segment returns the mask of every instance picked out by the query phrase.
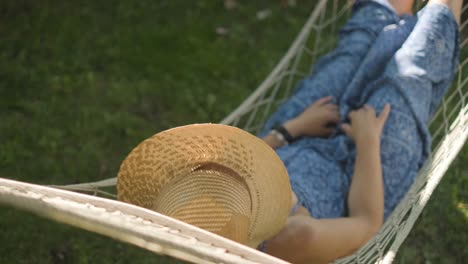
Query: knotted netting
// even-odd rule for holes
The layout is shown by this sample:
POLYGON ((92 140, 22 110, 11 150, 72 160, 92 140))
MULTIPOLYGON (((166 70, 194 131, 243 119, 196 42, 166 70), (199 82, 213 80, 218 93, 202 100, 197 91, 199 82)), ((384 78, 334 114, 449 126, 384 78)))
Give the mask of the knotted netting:
MULTIPOLYGON (((155 252, 198 263, 285 263, 277 259, 187 224, 145 209, 108 199, 41 186, 0 179, 0 201, 60 221, 131 243, 155 252)), ((444 174, 465 143, 468 135, 468 37, 468 20, 463 18, 460 26, 461 36, 461 52, 459 68, 453 83, 430 124, 430 128, 433 138, 433 150, 431 156, 422 168, 410 189, 376 236, 364 246, 352 255, 337 261, 337 263, 392 263, 396 253, 413 226, 444 174)), ((319 56, 330 50, 335 44, 337 31, 350 14, 350 5, 341 0, 320 0, 294 42, 275 68, 254 92, 236 109, 220 122, 242 128, 253 133, 258 133, 268 117, 292 92, 298 81, 310 74, 311 67, 319 56)), ((115 197, 112 190, 116 183, 116 177, 98 182, 61 186, 62 189, 87 192, 115 197)), ((464 4, 461 17, 468 15, 468 4, 464 4)))

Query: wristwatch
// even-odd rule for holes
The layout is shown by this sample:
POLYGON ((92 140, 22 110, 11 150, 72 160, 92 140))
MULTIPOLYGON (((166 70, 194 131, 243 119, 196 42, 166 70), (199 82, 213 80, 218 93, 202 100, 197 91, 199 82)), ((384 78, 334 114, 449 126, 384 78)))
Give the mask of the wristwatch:
POLYGON ((274 126, 270 133, 271 134, 273 135, 285 144, 287 145, 288 144, 292 143, 295 139, 291 135, 286 129, 283 125, 279 124, 279 125, 274 126))

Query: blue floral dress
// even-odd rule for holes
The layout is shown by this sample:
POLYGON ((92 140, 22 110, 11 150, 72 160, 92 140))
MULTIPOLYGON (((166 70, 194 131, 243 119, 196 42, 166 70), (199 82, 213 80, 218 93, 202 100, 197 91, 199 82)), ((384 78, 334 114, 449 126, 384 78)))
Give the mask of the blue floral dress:
MULTIPOLYGON (((385 218, 387 218, 408 190, 419 170, 429 155, 431 139, 427 124, 451 83, 457 65, 459 49, 458 27, 451 12, 445 5, 433 4, 426 7, 414 16, 399 17, 389 8, 372 1, 356 1, 353 15, 340 32, 338 44, 334 50, 319 60, 311 76, 300 82, 294 93, 268 120, 260 136, 265 136, 277 123, 283 123, 299 114, 319 98, 331 95, 339 106, 342 122, 348 122, 346 117, 350 111, 369 103, 379 113, 386 103, 391 103, 392 109, 381 137, 381 154, 384 182, 385 218)), ((356 150, 352 140, 339 131, 327 139, 305 137, 276 150, 289 172, 291 184, 301 203, 316 218, 333 218, 347 216, 347 199, 354 169, 356 150)))

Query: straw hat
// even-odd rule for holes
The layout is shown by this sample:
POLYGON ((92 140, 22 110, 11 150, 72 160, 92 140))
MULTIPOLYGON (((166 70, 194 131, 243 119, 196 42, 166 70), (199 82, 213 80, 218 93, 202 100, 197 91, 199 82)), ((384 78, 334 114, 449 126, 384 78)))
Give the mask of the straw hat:
POLYGON ((260 139, 238 128, 216 124, 198 124, 174 128, 157 134, 139 144, 124 160, 119 170, 117 187, 119 200, 150 209, 191 224, 252 247, 256 247, 263 241, 271 238, 279 232, 286 222, 291 203, 291 188, 285 167, 274 151, 260 139))

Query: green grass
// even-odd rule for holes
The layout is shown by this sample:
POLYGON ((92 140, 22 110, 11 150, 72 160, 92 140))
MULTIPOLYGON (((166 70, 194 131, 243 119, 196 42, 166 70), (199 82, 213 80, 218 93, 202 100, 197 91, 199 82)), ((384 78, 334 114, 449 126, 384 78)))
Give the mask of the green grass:
MULTIPOLYGON (((174 126, 199 122, 218 122, 238 105, 262 80, 284 53, 303 24, 314 5, 313 1, 299 2, 296 8, 282 9, 278 1, 254 1, 240 4, 236 10, 226 11, 221 1, 115 1, 50 1, 4 0, 0 5, 0 176, 41 184, 60 184, 92 181, 115 176, 121 161, 136 144, 157 132, 174 126), (273 15, 262 21, 256 19, 256 12, 266 8, 271 9, 273 15), (230 31, 224 37, 215 33, 216 27, 225 27, 230 31)), ((141 249, 94 234, 47 220, 8 207, 0 207, 0 263, 177 263, 170 259, 151 254, 141 249)), ((442 182, 398 256, 398 263, 459 263, 468 257, 468 252, 464 245, 468 244, 468 173, 467 169, 468 153, 466 147, 442 182)))

